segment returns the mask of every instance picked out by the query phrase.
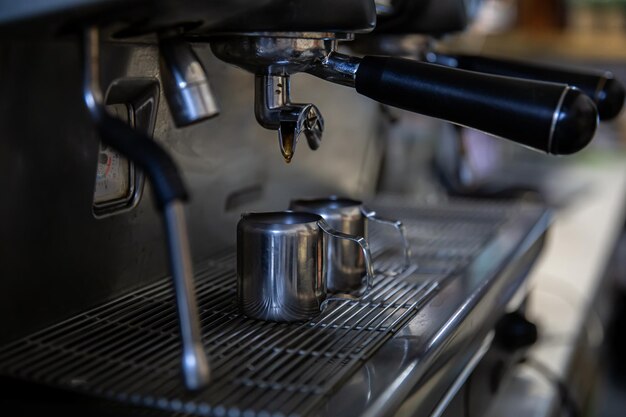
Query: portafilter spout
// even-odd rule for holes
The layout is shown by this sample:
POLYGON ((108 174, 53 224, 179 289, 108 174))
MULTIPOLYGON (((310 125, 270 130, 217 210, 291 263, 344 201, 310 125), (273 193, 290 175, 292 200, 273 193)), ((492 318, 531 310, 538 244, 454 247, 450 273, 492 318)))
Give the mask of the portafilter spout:
POLYGON ((205 386, 209 381, 210 375, 209 362, 202 343, 197 304, 194 288, 194 277, 183 203, 188 197, 183 181, 173 160, 157 143, 120 120, 108 114, 104 106, 99 77, 100 54, 99 33, 95 26, 85 30, 84 43, 84 99, 90 115, 103 142, 114 148, 136 164, 144 171, 151 182, 159 209, 163 211, 167 238, 170 267, 175 289, 182 348, 181 366, 185 385, 189 390, 196 390, 205 386))
POLYGON ((300 72, 304 72, 316 61, 325 57, 330 44, 337 35, 329 33, 291 33, 278 36, 250 36, 240 35, 211 38, 211 49, 217 57, 255 74, 255 116, 260 125, 268 129, 277 130, 280 149, 285 161, 289 163, 293 157, 299 136, 304 134, 311 149, 315 150, 320 146, 324 129, 324 120, 322 114, 314 104, 306 103, 292 103, 290 96, 290 75, 300 72))
POLYGON ((302 104, 292 103, 290 97, 290 78, 286 75, 255 75, 255 116, 261 126, 278 131, 279 144, 282 155, 287 163, 291 162, 300 133, 304 133, 310 148, 315 151, 320 145, 324 126, 323 118, 318 108, 312 104, 302 104))
MULTIPOLYGON (((218 58, 270 80, 270 76, 286 77, 297 72, 306 72, 331 82, 356 88, 357 92, 382 103, 483 131, 550 154, 571 154, 583 149, 593 138, 598 121, 597 110, 592 100, 576 88, 563 84, 507 77, 461 70, 412 60, 391 57, 369 56, 358 58, 336 52, 337 38, 334 34, 320 33, 256 33, 222 36, 211 39, 211 49, 218 58)), ((257 87, 257 105, 264 100, 257 87)))

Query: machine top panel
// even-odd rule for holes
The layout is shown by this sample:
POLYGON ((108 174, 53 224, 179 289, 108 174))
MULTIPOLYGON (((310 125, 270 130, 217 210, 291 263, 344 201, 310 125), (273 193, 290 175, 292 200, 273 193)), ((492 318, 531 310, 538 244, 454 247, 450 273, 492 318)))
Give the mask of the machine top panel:
POLYGON ((291 32, 296 31, 350 33, 366 32, 374 28, 376 16, 374 1, 369 0, 320 0, 313 2, 306 0, 233 0, 226 2, 219 0, 38 0, 23 2, 8 0, 0 0, 0 34, 29 35, 56 34, 70 31, 95 22, 102 25, 113 24, 119 28, 119 37, 133 36, 176 28, 183 28, 197 34, 208 34, 218 32, 291 32))

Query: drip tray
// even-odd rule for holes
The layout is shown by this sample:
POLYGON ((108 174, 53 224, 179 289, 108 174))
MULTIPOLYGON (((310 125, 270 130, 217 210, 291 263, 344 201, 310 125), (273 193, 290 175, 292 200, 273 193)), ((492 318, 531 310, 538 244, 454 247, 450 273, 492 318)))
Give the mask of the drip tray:
MULTIPOLYGON (((191 394, 182 387, 179 369, 180 349, 174 297, 168 278, 0 348, 0 374, 112 400, 193 415, 232 416, 292 416, 309 414, 342 385, 386 341, 413 317, 449 278, 473 260, 494 234, 511 210, 500 210, 480 218, 459 218, 444 212, 412 212, 406 217, 407 235, 413 246, 413 260, 418 266, 397 277, 376 275, 373 291, 363 301, 333 301, 322 315, 307 323, 287 324, 251 320, 239 314, 235 299, 236 289, 235 254, 230 250, 196 266, 197 275, 196 284, 205 347, 211 358, 212 382, 205 390, 191 394)), ((377 268, 397 269, 402 260, 396 236, 387 230, 372 228, 371 242, 377 268)))

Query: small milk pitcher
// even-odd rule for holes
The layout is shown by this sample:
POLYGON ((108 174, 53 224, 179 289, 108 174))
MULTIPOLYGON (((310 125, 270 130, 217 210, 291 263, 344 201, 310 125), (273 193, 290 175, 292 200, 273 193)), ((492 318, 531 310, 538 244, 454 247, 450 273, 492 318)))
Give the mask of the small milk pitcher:
POLYGON ((358 299, 366 296, 372 285, 373 275, 370 251, 366 240, 362 237, 344 233, 332 229, 321 216, 311 213, 284 211, 276 212, 243 214, 237 226, 237 297, 242 312, 249 317, 263 320, 283 322, 305 321, 319 315, 327 302, 337 299, 358 299), (354 245, 362 254, 366 276, 365 284, 359 294, 335 294, 329 298, 327 293, 328 243, 329 239, 345 241, 348 245, 354 245))
MULTIPOLYGON (((403 244, 404 264, 399 271, 376 271, 388 276, 394 276, 407 270, 410 265, 410 248, 403 225, 399 220, 389 220, 378 217, 374 211, 366 209, 361 201, 332 196, 321 198, 292 200, 289 209, 300 212, 307 212, 320 215, 332 228, 341 232, 364 237, 368 243, 368 222, 373 221, 394 227, 398 231, 403 244)), ((338 240, 328 242, 329 247, 326 253, 327 258, 328 274, 327 284, 330 292, 347 292, 352 291, 362 286, 362 281, 365 275, 365 265, 362 253, 355 247, 347 242, 338 240)))

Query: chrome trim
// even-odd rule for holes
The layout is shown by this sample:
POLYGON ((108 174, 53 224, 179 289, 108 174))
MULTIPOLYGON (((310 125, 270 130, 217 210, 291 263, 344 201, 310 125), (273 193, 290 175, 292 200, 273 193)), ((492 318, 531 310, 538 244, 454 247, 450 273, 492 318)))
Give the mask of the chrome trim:
POLYGON ((159 39, 161 79, 172 116, 177 126, 180 127, 203 121, 219 115, 220 109, 206 72, 195 53, 187 42, 180 38, 167 38, 163 37, 159 39))
POLYGON ((173 201, 164 207, 164 217, 166 226, 168 247, 170 256, 171 270, 175 287, 176 303, 181 336, 182 350, 182 369, 184 381, 188 389, 197 390, 207 385, 210 379, 210 370, 208 358, 203 346, 195 291, 193 267, 190 254, 189 239, 183 204, 179 201, 173 201))
POLYGON ((301 32, 295 31, 285 32, 259 31, 257 32, 221 32, 213 33, 209 35, 211 38, 223 36, 238 36, 261 37, 291 38, 310 39, 333 40, 343 40, 348 41, 354 39, 354 33, 326 32, 301 32))
POLYGON ((556 127, 558 121, 558 117, 562 107, 564 99, 566 95, 569 91, 573 89, 567 85, 563 90, 563 91, 560 97, 556 108, 553 113, 550 130, 548 142, 548 146, 546 152, 546 153, 551 154, 552 147, 553 137, 556 127))
POLYGON ((467 380, 470 375, 488 351, 491 345, 495 335, 495 331, 491 331, 484 339, 478 350, 477 350, 446 393, 436 409, 431 413, 430 417, 441 417, 451 402, 467 380))
POLYGON ((599 80, 595 90, 594 92, 594 96, 593 97, 594 103, 598 103, 600 96, 599 98, 600 93, 606 84, 609 78, 613 78, 612 74, 611 73, 607 71, 599 80))
POLYGON ((336 52, 333 50, 324 58, 307 69, 306 72, 315 76, 331 82, 350 87, 355 87, 356 78, 356 74, 358 70, 361 59, 336 52))
POLYGON ((85 103, 88 109, 92 114, 96 114, 104 104, 104 99, 100 84, 100 61, 99 31, 97 27, 91 27, 86 30, 84 35, 85 63, 83 93, 85 103))

